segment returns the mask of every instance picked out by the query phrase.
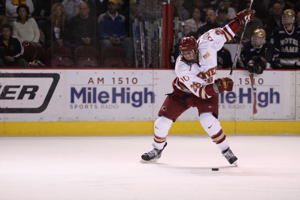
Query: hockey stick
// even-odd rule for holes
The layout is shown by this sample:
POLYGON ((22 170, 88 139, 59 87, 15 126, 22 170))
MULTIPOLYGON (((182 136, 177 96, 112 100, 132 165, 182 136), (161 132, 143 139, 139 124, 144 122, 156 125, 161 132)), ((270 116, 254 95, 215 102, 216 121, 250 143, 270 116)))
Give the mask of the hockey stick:
MULTIPOLYGON (((241 36, 240 41, 237 48, 234 59, 233 65, 231 66, 230 75, 232 75, 233 69, 235 69, 236 68, 237 60, 240 55, 242 40, 243 40, 246 28, 247 25, 249 21, 249 19, 247 19, 244 26, 243 31, 241 36)), ((252 6, 254 0, 250 0, 250 4, 248 9, 251 10, 252 6)))
POLYGON ((253 97, 253 105, 252 110, 253 114, 256 114, 257 112, 257 102, 256 93, 254 91, 254 86, 255 82, 254 75, 255 74, 251 73, 249 75, 251 87, 251 93, 253 97))

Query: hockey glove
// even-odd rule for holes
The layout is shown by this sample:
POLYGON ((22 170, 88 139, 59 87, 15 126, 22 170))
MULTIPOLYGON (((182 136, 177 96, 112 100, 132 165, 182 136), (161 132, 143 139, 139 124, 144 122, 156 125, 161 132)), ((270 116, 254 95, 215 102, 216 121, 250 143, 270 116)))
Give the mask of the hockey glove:
POLYGON ((237 19, 240 25, 243 26, 245 25, 246 21, 250 20, 249 21, 249 22, 253 21, 255 12, 254 10, 245 9, 243 10, 238 13, 237 14, 235 18, 236 19, 237 19))
POLYGON ((254 16, 255 11, 253 10, 246 9, 244 10, 239 12, 234 19, 229 22, 228 25, 233 32, 236 33, 238 32, 240 28, 246 24, 246 20, 247 22, 249 19, 250 23, 252 20, 253 22, 254 16))
POLYGON ((233 81, 233 80, 227 77, 224 78, 216 79, 214 83, 214 88, 216 92, 217 93, 221 93, 225 91, 232 91, 234 82, 233 81))
POLYGON ((247 68, 250 73, 260 74, 264 73, 263 72, 266 68, 267 61, 262 57, 256 56, 254 56, 253 59, 249 60, 249 62, 247 64, 247 68))
MULTIPOLYGON (((219 94, 219 93, 223 93, 225 91, 232 91, 233 87, 233 80, 227 77, 224 78, 216 79, 214 83, 209 85, 205 86, 205 94, 209 96, 213 96, 219 94)), ((200 91, 200 96, 202 96, 201 93, 200 91)))

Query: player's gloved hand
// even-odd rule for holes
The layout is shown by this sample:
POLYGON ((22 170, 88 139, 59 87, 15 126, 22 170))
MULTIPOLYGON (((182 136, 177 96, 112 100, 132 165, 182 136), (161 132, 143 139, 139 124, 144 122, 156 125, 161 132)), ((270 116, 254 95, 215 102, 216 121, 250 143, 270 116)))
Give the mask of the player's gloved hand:
POLYGON ((249 60, 249 62, 247 64, 247 68, 250 73, 260 74, 264 73, 263 72, 266 68, 267 62, 263 57, 255 56, 254 55, 253 59, 249 60))
POLYGON ((233 81, 233 80, 227 77, 224 78, 216 79, 214 83, 217 88, 218 93, 221 93, 225 91, 232 91, 234 82, 233 81))
POLYGON ((254 10, 245 9, 243 10, 238 13, 237 14, 235 18, 236 18, 241 26, 244 26, 247 20, 248 21, 250 22, 253 21, 255 12, 254 10))

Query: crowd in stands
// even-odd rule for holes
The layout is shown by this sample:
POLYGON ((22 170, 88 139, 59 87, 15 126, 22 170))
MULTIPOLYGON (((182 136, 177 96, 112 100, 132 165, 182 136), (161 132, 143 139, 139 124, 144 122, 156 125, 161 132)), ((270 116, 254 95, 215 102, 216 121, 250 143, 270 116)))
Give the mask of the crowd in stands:
MULTIPOLYGON (((132 24, 135 19, 146 21, 160 20, 162 16, 162 4, 164 0, 42 0, 3 0, 0 6, 0 66, 35 67, 63 67, 67 68, 86 67, 134 67, 136 54, 134 46, 135 41, 132 24)), ((242 55, 247 55, 245 52, 257 52, 258 55, 266 57, 264 68, 300 68, 300 2, 296 0, 262 0, 253 2, 253 8, 256 12, 254 21, 248 24, 242 41, 244 45, 242 55), (273 57, 269 57, 270 51, 273 57)), ((250 6, 250 0, 172 0, 175 18, 180 22, 180 27, 174 26, 182 31, 180 36, 192 35, 198 37, 210 29, 223 26, 236 16, 238 12, 250 6)), ((232 57, 227 49, 223 48, 218 55, 219 67, 228 69, 232 64, 232 57)), ((253 58, 242 59, 247 56, 241 56, 239 67, 248 68, 253 65, 253 58)), ((239 43, 242 32, 241 30, 231 43, 239 43)), ((175 43, 173 57, 177 56, 179 52, 175 43)))

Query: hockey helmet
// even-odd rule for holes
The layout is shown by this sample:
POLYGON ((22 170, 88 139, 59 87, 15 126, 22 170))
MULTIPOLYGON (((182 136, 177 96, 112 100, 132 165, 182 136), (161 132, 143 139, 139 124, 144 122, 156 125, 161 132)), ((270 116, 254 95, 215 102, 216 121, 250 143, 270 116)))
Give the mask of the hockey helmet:
POLYGON ((260 28, 256 29, 255 29, 251 37, 251 43, 254 48, 261 48, 266 42, 266 33, 264 29, 260 28))
POLYGON ((186 51, 190 51, 194 50, 196 52, 198 48, 197 40, 192 36, 188 36, 190 37, 184 37, 180 40, 179 47, 180 52, 186 51))
POLYGON ((295 22, 295 11, 291 9, 287 9, 283 11, 282 18, 282 24, 285 26, 293 25, 295 22))

